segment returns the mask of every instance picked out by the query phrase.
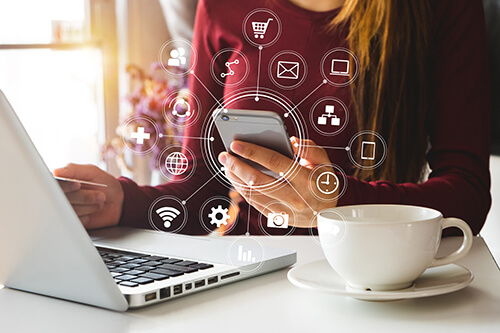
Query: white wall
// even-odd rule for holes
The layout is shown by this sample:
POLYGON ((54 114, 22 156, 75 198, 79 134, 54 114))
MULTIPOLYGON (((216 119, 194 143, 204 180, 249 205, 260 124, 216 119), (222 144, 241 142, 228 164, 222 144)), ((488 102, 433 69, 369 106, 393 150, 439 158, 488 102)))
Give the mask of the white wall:
MULTIPOLYGON (((116 3, 118 32, 119 66, 120 72, 119 76, 120 88, 120 109, 122 114, 130 110, 130 106, 124 100, 125 95, 130 91, 130 82, 124 70, 128 64, 133 64, 138 66, 147 72, 151 64, 158 61, 158 53, 162 46, 170 37, 159 0, 117 0, 116 3)), ((129 156, 128 164, 133 167, 133 173, 123 175, 133 178, 139 185, 148 185, 151 181, 151 173, 149 167, 149 161, 147 157, 135 156, 129 156)))
POLYGON ((493 200, 492 201, 492 206, 486 222, 481 232, 481 233, 497 262, 500 264, 500 156, 492 156, 490 160, 490 168, 492 179, 492 187, 491 191, 493 200))

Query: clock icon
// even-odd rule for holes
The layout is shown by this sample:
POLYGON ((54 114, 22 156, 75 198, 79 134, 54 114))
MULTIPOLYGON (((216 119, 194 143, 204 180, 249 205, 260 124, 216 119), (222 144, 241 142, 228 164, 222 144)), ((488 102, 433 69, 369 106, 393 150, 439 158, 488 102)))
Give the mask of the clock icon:
POLYGON ((321 193, 329 195, 332 194, 337 190, 339 186, 339 182, 338 178, 334 172, 329 171, 325 171, 319 175, 316 181, 316 184, 317 188, 321 193))

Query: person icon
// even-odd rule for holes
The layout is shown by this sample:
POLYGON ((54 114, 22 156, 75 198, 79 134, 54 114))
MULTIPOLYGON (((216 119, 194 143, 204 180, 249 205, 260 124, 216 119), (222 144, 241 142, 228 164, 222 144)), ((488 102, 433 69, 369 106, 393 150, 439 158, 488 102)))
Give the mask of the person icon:
POLYGON ((170 54, 170 58, 168 60, 168 64, 169 66, 178 67, 187 63, 187 60, 185 54, 186 53, 184 48, 183 49, 182 47, 171 50, 170 54))

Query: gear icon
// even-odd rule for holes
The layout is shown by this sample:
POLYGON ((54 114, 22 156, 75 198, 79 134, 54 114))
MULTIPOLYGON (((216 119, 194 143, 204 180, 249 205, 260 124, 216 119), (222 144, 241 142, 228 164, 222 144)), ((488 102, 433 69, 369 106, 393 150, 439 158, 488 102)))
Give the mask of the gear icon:
POLYGON ((207 215, 210 219, 210 224, 216 224, 219 228, 222 224, 226 225, 230 217, 231 216, 226 213, 228 212, 228 208, 223 208, 220 204, 217 208, 213 207, 211 209, 211 213, 207 215))

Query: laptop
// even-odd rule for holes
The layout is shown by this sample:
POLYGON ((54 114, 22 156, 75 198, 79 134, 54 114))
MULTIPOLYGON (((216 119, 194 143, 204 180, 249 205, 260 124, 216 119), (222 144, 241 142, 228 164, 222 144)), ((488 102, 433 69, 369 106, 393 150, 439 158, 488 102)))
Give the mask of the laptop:
POLYGON ((118 227, 96 230, 89 233, 83 227, 56 181, 42 159, 3 93, 0 90, 0 215, 0 284, 10 288, 119 311, 146 306, 173 299, 287 267, 296 262, 296 251, 263 246, 257 238, 243 236, 232 240, 216 237, 201 236, 197 237, 146 230, 118 227))
POLYGON ((330 75, 336 75, 349 76, 349 68, 350 64, 349 60, 335 59, 333 59, 331 63, 331 70, 330 75))

